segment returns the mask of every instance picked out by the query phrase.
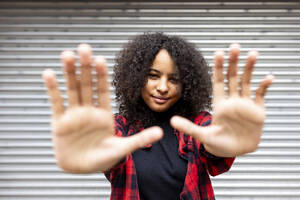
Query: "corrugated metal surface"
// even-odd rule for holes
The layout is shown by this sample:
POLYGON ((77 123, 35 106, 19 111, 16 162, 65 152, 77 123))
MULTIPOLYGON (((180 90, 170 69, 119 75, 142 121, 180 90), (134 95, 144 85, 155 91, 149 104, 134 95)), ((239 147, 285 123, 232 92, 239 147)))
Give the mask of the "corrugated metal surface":
POLYGON ((213 179, 215 191, 218 199, 300 199, 300 57, 300 4, 296 1, 224 1, 178 2, 145 2, 141 3, 116 1, 112 2, 84 1, 0 1, 0 179, 0 199, 28 200, 39 199, 109 199, 109 185, 102 174, 86 175, 74 175, 62 173, 55 163, 52 148, 49 122, 50 114, 49 104, 41 78, 41 72, 46 68, 52 68, 56 70, 63 90, 65 90, 59 57, 60 52, 65 49, 75 49, 78 44, 84 42, 89 43, 94 47, 95 53, 104 55, 108 58, 109 66, 112 67, 114 55, 131 36, 147 31, 162 31, 183 36, 196 44, 211 64, 213 51, 227 48, 230 43, 238 42, 243 46, 242 59, 243 64, 247 50, 260 50, 260 60, 254 73, 253 90, 266 74, 272 73, 277 77, 266 98, 267 118, 260 148, 257 152, 238 158, 230 172, 213 179))

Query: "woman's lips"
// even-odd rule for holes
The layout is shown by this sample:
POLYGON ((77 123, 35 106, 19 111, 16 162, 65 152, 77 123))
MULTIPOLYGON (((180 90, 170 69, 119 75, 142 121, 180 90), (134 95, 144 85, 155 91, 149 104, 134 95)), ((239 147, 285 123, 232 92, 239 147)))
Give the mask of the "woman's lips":
POLYGON ((154 98, 155 103, 159 104, 163 104, 167 102, 169 99, 169 98, 164 97, 152 96, 153 100, 154 98))

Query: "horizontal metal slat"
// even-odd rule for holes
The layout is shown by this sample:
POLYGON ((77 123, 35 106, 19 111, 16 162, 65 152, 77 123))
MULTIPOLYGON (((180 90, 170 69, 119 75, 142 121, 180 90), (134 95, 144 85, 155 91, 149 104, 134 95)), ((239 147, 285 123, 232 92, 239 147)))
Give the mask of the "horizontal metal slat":
POLYGON ((119 24, 115 23, 113 24, 45 24, 13 24, 15 25, 7 24, 0 24, 0 29, 2 29, 4 33, 0 35, 6 35, 4 31, 8 31, 12 33, 12 35, 18 35, 16 31, 25 32, 31 34, 32 31, 37 32, 41 32, 46 31, 55 32, 68 30, 68 32, 84 32, 88 31, 90 33, 96 31, 98 32, 102 30, 119 31, 136 31, 140 29, 144 31, 149 30, 153 31, 157 29, 167 31, 175 30, 180 31, 200 31, 196 33, 201 33, 209 30, 213 32, 224 31, 232 32, 233 31, 237 31, 241 34, 240 32, 252 31, 263 32, 267 31, 278 32, 295 32, 300 30, 300 25, 296 24, 279 24, 281 25, 265 24, 262 25, 258 24, 241 24, 237 25, 229 24, 212 24, 214 25, 206 24, 203 25, 199 24, 185 24, 187 23, 179 24, 165 24, 161 23, 157 24, 119 24))
POLYGON ((236 17, 226 16, 222 16, 222 18, 213 16, 209 17, 205 16, 197 17, 196 16, 190 17, 177 17, 179 16, 171 17, 156 17, 154 16, 150 17, 138 16, 126 17, 118 16, 120 17, 110 16, 112 17, 101 16, 101 18, 89 17, 85 16, 79 17, 75 16, 71 17, 59 17, 59 22, 55 16, 51 17, 45 17, 41 16, 37 17, 23 16, 14 16, 6 17, 0 15, 0 22, 18 24, 30 23, 31 24, 40 24, 41 22, 44 24, 64 24, 68 23, 77 24, 99 24, 100 19, 102 24, 122 23, 141 24, 163 24, 161 23, 170 24, 176 24, 180 23, 189 24, 220 24, 220 20, 224 24, 238 24, 242 25, 247 24, 256 24, 254 25, 263 24, 299 24, 300 17, 296 17, 290 16, 291 17, 284 16, 280 16, 272 17, 274 16, 264 17, 257 16, 249 17, 242 16, 236 17))
MULTIPOLYGON (((87 9, 114 9, 118 8, 129 9, 141 9, 139 8, 148 9, 160 8, 175 9, 182 9, 182 3, 176 2, 170 2, 166 1, 162 2, 122 2, 118 1, 112 2, 107 2, 73 2, 72 3, 60 2, 59 3, 55 2, 50 3, 48 2, 37 2, 33 4, 26 2, 15 3, 13 2, 2 2, 0 7, 7 8, 18 8, 25 9, 23 8, 34 9, 57 9, 58 6, 65 7, 70 7, 78 9, 84 8, 87 9)), ((238 9, 247 7, 249 9, 253 8, 258 9, 283 9, 281 8, 289 9, 297 7, 299 4, 296 2, 275 2, 271 3, 267 2, 233 2, 227 1, 223 2, 217 1, 213 2, 207 1, 202 1, 200 2, 195 1, 191 2, 184 2, 184 9, 193 9, 197 7, 208 9, 212 8, 213 9, 238 9)))
POLYGON ((182 17, 217 17, 227 17, 240 16, 242 13, 244 17, 256 17, 271 16, 288 17, 292 17, 297 16, 297 9, 287 12, 286 10, 282 9, 273 10, 269 12, 261 12, 262 10, 248 10, 246 13, 244 9, 228 10, 217 10, 195 9, 190 9, 188 13, 184 9, 176 10, 172 10, 152 9, 146 10, 142 9, 136 10, 112 9, 99 11, 95 10, 82 10, 82 12, 78 12, 74 9, 55 10, 45 9, 40 10, 26 9, 0 9, 1 15, 6 17, 11 16, 43 16, 41 17, 50 16, 61 16, 65 17, 80 16, 99 17, 107 16, 130 17, 137 17, 141 15, 141 14, 145 17, 178 17, 179 12, 182 17))
MULTIPOLYGON (((55 31, 51 32, 47 31, 41 31, 11 32, 13 31, 6 32, 4 31, 0 32, 0 37, 13 38, 32 37, 37 40, 40 37, 53 37, 55 36, 58 40, 62 37, 70 38, 79 37, 83 38, 90 37, 115 38, 113 37, 122 38, 127 38, 132 37, 139 34, 143 34, 147 30, 146 28, 142 31, 138 31, 134 28, 133 32, 128 32, 116 31, 109 33, 101 31, 102 32, 63 32, 55 31)), ((249 38, 255 36, 256 39, 278 37, 278 38, 295 37, 300 36, 300 32, 245 32, 213 32, 180 32, 176 31, 163 31, 167 34, 171 35, 175 35, 192 38, 198 37, 197 38, 201 37, 204 39, 205 36, 212 38, 213 37, 215 38, 220 36, 223 38, 234 36, 237 40, 240 37, 249 38)), ((149 31, 155 31, 155 28, 150 27, 149 31)), ((161 28, 157 28, 157 31, 161 30, 161 28)), ((188 29, 183 27, 185 31, 188 29)))

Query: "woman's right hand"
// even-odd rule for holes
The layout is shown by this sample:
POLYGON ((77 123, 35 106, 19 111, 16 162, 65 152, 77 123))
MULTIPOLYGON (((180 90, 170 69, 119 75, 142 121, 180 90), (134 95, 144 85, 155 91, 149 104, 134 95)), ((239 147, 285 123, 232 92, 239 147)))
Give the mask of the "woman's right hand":
POLYGON ((78 52, 80 63, 80 75, 76 74, 75 61, 75 54, 71 51, 64 51, 61 55, 62 61, 64 65, 68 99, 68 109, 63 106, 63 99, 59 90, 55 75, 53 71, 48 69, 43 72, 44 81, 47 87, 52 109, 52 135, 55 154, 58 164, 64 171, 72 173, 84 173, 103 172, 108 170, 122 160, 125 156, 138 149, 156 141, 162 137, 162 130, 156 127, 148 128, 133 136, 123 138, 115 136, 114 119, 110 102, 110 96, 106 62, 104 58, 100 56, 92 60, 92 50, 90 46, 86 44, 82 44, 78 46, 78 52), (93 100, 92 77, 92 68, 93 64, 96 68, 97 76, 97 84, 98 105, 95 106, 93 100))

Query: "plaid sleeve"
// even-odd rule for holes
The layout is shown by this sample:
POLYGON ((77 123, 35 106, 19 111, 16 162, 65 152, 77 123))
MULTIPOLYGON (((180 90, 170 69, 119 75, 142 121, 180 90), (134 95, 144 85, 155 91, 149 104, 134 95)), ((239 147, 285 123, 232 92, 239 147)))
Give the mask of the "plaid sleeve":
POLYGON ((123 116, 119 115, 116 115, 115 118, 115 132, 116 136, 124 137, 127 134, 125 130, 126 128, 125 129, 126 124, 126 120, 123 116))
MULTIPOLYGON (((231 167, 233 163, 235 158, 234 157, 230 158, 219 157, 212 154, 205 150, 204 146, 201 144, 200 143, 200 148, 199 150, 202 156, 202 159, 201 159, 205 164, 208 171, 210 175, 215 176, 223 173, 229 170, 231 167)), ((206 112, 203 112, 202 114, 198 116, 195 120, 195 123, 199 125, 200 126, 207 126, 211 124, 212 117, 210 113, 206 112)))
MULTIPOLYGON (((127 134, 125 130, 126 120, 123 116, 119 115, 116 115, 115 118, 115 135, 121 137, 126 136, 126 134, 127 134)), ((111 172, 121 167, 126 163, 127 158, 126 157, 123 159, 112 168, 109 171, 105 172, 104 173, 104 174, 109 181, 111 180, 111 172)))

